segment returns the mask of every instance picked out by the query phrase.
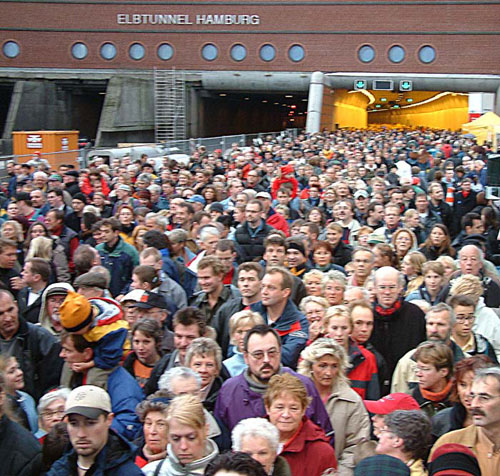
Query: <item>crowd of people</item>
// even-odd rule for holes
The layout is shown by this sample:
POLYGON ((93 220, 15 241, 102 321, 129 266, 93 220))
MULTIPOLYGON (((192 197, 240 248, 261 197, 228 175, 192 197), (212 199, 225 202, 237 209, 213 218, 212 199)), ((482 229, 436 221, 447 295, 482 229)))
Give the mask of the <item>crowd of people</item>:
POLYGON ((487 190, 489 147, 452 131, 379 128, 363 130, 341 130, 330 133, 268 136, 245 148, 235 143, 226 151, 198 146, 187 164, 148 158, 94 159, 84 170, 67 163, 53 167, 38 156, 23 164, 9 161, 0 199, 0 418, 0 475, 61 475, 236 476, 500 475, 500 239, 500 200, 487 190))

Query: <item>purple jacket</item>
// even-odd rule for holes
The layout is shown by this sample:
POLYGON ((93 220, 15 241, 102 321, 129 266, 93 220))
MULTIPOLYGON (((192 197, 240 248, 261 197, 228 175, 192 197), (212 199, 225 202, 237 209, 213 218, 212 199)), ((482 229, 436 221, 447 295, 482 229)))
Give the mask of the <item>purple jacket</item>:
MULTIPOLYGON (((223 421, 230 431, 233 429, 239 421, 247 418, 260 417, 266 417, 266 412, 262 396, 250 390, 249 386, 245 378, 244 373, 225 381, 221 388, 216 402, 215 411, 215 416, 223 421)), ((325 430, 325 433, 329 436, 333 435, 333 431, 328 414, 313 382, 308 378, 298 374, 289 368, 283 366, 282 371, 287 372, 297 377, 303 382, 312 401, 306 411, 306 414, 312 421, 325 430)))

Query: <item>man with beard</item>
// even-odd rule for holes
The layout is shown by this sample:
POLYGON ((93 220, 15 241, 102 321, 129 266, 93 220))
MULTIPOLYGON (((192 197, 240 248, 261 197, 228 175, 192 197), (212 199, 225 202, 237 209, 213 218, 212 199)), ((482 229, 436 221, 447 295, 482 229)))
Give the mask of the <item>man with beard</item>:
POLYGON ((255 417, 265 417, 266 412, 262 398, 267 388, 269 381, 273 375, 287 372, 299 378, 304 383, 311 400, 305 414, 315 423, 320 426, 329 434, 332 430, 329 418, 321 399, 314 385, 310 379, 298 374, 286 367, 281 366, 281 339, 277 331, 266 325, 258 325, 251 329, 245 336, 243 354, 248 367, 246 371, 239 375, 226 380, 221 389, 218 396, 215 409, 215 416, 223 421, 230 431, 236 424, 243 419, 255 417))
POLYGON ((59 336, 63 329, 60 319, 59 309, 67 295, 68 291, 74 291, 73 287, 69 284, 65 283, 55 283, 48 286, 45 290, 42 296, 42 302, 38 319, 41 326, 57 337, 59 336))
MULTIPOLYGON (((451 338, 452 330, 456 322, 454 311, 450 306, 444 303, 440 303, 431 307, 425 316, 427 340, 441 342, 449 346, 453 355, 454 364, 466 357, 461 349, 451 338)), ((418 380, 416 373, 417 369, 417 363, 414 358, 414 354, 416 349, 412 349, 401 358, 396 366, 392 380, 391 393, 403 392, 407 393, 417 386, 418 380)))

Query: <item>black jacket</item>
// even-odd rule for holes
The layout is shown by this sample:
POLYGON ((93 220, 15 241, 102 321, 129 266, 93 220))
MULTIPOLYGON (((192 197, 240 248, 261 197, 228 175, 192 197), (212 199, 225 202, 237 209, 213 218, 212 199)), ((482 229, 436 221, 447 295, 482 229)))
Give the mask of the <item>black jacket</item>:
POLYGON ((256 233, 252 235, 249 229, 248 223, 246 222, 236 228, 235 235, 238 257, 238 263, 241 263, 262 258, 265 251, 264 244, 265 239, 275 228, 268 225, 263 221, 260 227, 256 233))
POLYGON ((397 363, 402 356, 412 349, 416 348, 420 343, 426 340, 426 325, 423 311, 417 306, 409 302, 403 301, 400 308, 390 315, 385 316, 380 313, 377 303, 375 303, 374 312, 374 326, 372 335, 370 341, 382 355, 386 361, 388 368, 388 375, 391 378, 397 363))
POLYGON ((437 204, 439 205, 433 205, 433 203, 429 201, 429 209, 439 215, 443 224, 447 227, 450 234, 453 227, 453 210, 451 206, 443 200, 437 204))
POLYGON ((32 304, 28 306, 28 301, 29 291, 28 286, 20 290, 17 297, 18 301, 19 315, 27 321, 36 324, 39 320, 39 316, 42 303, 42 294, 45 289, 41 292, 36 300, 32 304))
MULTIPOLYGON (((107 443, 97 456, 95 461, 88 473, 97 476, 143 476, 142 471, 134 463, 136 447, 110 429, 107 443)), ((62 457, 53 464, 46 476, 77 476, 77 456, 73 448, 69 453, 65 453, 62 457)))
POLYGON ((0 419, 0 458, 1 462, 0 471, 0 476, 37 476, 41 474, 42 470, 42 456, 40 444, 30 432, 18 424, 12 421, 4 415, 0 419))
POLYGON ((345 244, 341 239, 338 244, 333 251, 332 259, 333 263, 343 267, 351 261, 353 248, 349 245, 345 244))
POLYGON ((54 387, 58 386, 63 364, 63 360, 59 357, 60 349, 60 344, 52 334, 44 328, 40 326, 25 322, 22 318, 19 318, 19 328, 17 334, 9 341, 5 341, 0 334, 0 351, 7 351, 9 348, 9 354, 16 357, 24 374, 25 385, 24 390, 31 395, 37 400, 47 391, 54 387))

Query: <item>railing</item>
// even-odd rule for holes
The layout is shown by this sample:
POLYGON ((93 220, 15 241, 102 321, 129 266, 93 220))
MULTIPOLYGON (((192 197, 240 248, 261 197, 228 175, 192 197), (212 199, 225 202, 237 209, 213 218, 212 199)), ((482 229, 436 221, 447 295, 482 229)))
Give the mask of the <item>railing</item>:
MULTIPOLYGON (((241 147, 251 146, 259 143, 268 137, 275 138, 281 136, 286 136, 295 139, 299 133, 299 129, 286 129, 285 131, 275 132, 267 132, 247 134, 230 135, 205 138, 195 138, 180 140, 170 141, 156 145, 164 147, 168 149, 178 149, 178 153, 190 155, 200 146, 205 146, 208 151, 211 152, 216 149, 220 149, 224 152, 232 147, 232 143, 237 143, 241 147)), ((85 148, 67 151, 42 153, 40 157, 59 155, 63 158, 65 154, 72 158, 67 162, 74 162, 74 153, 77 152, 78 156, 77 160, 79 169, 87 167, 87 157, 92 152, 98 152, 101 150, 120 149, 119 148, 85 148)), ((10 155, 0 156, 0 179, 7 177, 6 168, 7 162, 12 161, 16 163, 21 162, 25 162, 32 158, 32 154, 25 155, 10 155)), ((134 146, 140 147, 141 144, 134 144, 134 146)), ((153 144, 142 144, 150 146, 153 144)))

